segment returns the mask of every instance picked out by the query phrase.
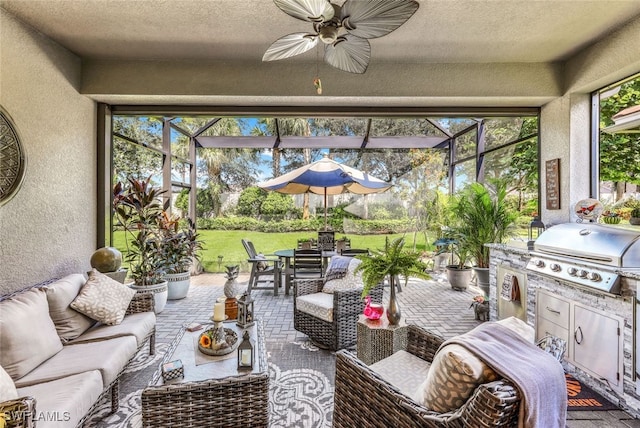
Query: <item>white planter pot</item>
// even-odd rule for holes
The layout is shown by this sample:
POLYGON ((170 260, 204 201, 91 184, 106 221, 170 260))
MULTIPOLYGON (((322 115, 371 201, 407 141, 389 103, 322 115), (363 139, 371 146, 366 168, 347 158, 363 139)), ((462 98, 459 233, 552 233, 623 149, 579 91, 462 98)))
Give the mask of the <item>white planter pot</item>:
POLYGON ((132 284, 128 286, 140 293, 145 293, 152 292, 154 296, 154 312, 157 314, 161 313, 164 309, 166 305, 168 294, 168 289, 167 282, 165 281, 156 285, 139 286, 132 284))
POLYGON ((190 285, 190 272, 180 272, 182 273, 170 274, 165 274, 164 278, 168 284, 168 300, 175 300, 182 299, 186 297, 188 293, 190 285))
POLYGON ((469 284, 471 281, 473 273, 472 269, 470 267, 466 267, 461 269, 456 265, 447 265, 447 277, 450 284, 453 289, 461 291, 467 289, 469 284))
POLYGON ((476 274, 476 284, 478 288, 482 291, 485 297, 489 298, 490 288, 490 283, 489 268, 482 268, 474 267, 473 269, 476 274))

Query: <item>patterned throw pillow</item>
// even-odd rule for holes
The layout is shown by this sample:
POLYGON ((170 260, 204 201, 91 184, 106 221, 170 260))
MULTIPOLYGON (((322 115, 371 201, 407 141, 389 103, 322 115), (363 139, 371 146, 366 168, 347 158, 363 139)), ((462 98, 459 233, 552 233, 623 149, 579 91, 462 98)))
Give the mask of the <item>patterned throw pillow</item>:
POLYGON ((426 379, 416 392, 415 399, 429 409, 437 412, 444 413, 458 409, 468 400, 478 386, 497 379, 497 374, 477 357, 460 345, 454 344, 449 344, 440 349, 435 356, 426 379))
POLYGON ((104 324, 111 325, 121 324, 127 309, 136 292, 125 285, 114 280, 94 269, 89 273, 89 278, 74 301, 69 305, 74 309, 104 324))
POLYGON ((322 291, 326 293, 332 293, 336 290, 362 289, 364 285, 360 271, 356 275, 354 272, 356 268, 361 262, 359 259, 353 258, 349 263, 346 275, 344 277, 327 281, 324 285, 322 291))

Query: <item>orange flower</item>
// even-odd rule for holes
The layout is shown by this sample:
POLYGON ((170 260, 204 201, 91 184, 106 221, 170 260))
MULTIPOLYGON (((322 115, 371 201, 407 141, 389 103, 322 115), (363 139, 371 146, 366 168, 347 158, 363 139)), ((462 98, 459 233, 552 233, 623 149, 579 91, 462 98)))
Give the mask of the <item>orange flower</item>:
POLYGON ((210 348, 212 342, 211 339, 208 335, 204 334, 202 335, 201 336, 199 342, 202 347, 206 348, 210 348))

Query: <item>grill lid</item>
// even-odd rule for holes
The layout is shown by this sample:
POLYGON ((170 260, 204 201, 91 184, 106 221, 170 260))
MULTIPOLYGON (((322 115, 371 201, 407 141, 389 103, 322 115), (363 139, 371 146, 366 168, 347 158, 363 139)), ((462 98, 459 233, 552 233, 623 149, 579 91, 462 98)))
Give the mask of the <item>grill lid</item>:
POLYGON ((586 261, 617 267, 640 267, 640 233, 629 230, 588 223, 564 223, 548 228, 537 238, 534 244, 535 251, 562 256, 577 258, 586 261))

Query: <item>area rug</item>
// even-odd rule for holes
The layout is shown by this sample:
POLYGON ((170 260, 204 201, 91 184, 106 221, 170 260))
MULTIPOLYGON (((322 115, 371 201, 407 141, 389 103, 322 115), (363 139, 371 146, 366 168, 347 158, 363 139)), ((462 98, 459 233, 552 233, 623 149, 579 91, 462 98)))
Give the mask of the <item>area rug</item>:
POLYGON ((618 410, 619 408, 585 384, 580 381, 569 374, 565 374, 567 389, 567 403, 569 411, 587 411, 610 410, 618 410))
MULTIPOLYGON (((326 350, 319 349, 307 341, 286 343, 267 342, 270 382, 269 398, 270 426, 274 428, 294 427, 307 428, 322 428, 331 426, 333 409, 335 354, 326 350)), ((157 344, 155 356, 148 356, 148 348, 143 348, 134 359, 122 377, 120 392, 120 404, 117 412, 109 416, 110 400, 103 400, 97 411, 91 416, 85 426, 103 428, 142 428, 140 396, 142 390, 148 383, 157 369, 162 357, 168 348, 168 344, 157 344)))

